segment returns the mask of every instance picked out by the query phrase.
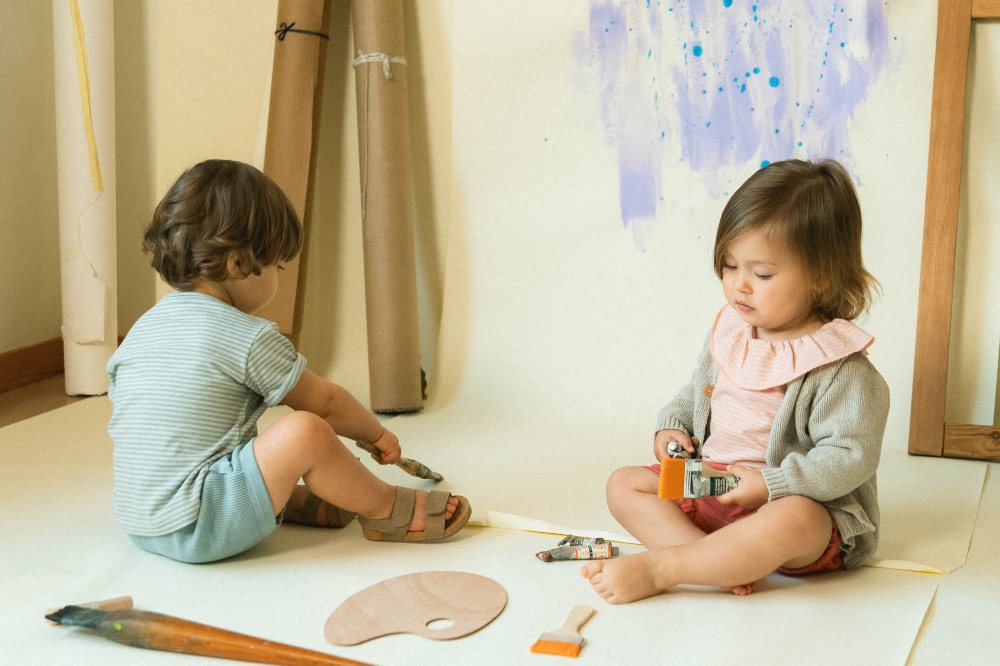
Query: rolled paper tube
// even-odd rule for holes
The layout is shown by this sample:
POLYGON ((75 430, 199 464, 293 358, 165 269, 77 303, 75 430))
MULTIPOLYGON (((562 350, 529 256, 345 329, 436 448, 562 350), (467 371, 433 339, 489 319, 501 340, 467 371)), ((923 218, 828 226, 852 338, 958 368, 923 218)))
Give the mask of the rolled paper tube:
POLYGON ((105 366, 117 345, 117 312, 114 51, 114 20, 112 0, 53 0, 53 39, 61 270, 62 326, 66 392, 71 395, 95 395, 107 392, 108 382, 105 366))
MULTIPOLYGON (((323 66, 328 38, 326 34, 329 20, 329 0, 278 0, 267 134, 263 171, 286 193, 305 228, 307 223, 315 153, 316 122, 321 107, 323 66)), ((285 271, 280 274, 278 290, 273 300, 258 314, 277 323, 282 334, 294 336, 298 326, 296 314, 299 276, 304 270, 305 249, 299 257, 283 264, 285 271)))
POLYGON ((422 407, 423 395, 421 380, 409 139, 406 66, 402 0, 368 0, 352 3, 353 36, 356 53, 355 70, 361 185, 368 351, 371 407, 375 412, 392 413, 416 411, 422 407))

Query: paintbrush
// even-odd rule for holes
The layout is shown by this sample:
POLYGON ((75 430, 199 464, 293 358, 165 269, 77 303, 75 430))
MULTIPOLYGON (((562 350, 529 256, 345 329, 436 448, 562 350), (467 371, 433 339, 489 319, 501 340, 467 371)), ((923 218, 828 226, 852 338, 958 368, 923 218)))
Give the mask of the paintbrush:
POLYGON ((298 666, 353 665, 364 663, 319 652, 271 641, 157 613, 138 610, 105 610, 70 605, 45 616, 58 624, 86 627, 113 641, 140 648, 262 663, 298 666))
POLYGON ((595 608, 584 605, 574 607, 563 626, 553 631, 542 634, 530 649, 532 653, 548 654, 571 657, 578 657, 585 640, 579 632, 580 628, 595 614, 595 608))
MULTIPOLYGON (((430 479, 436 482, 443 480, 443 476, 431 470, 425 465, 415 460, 406 457, 402 457, 394 463, 398 467, 407 473, 418 478, 430 479)), ((361 441, 356 441, 357 446, 370 453, 377 461, 380 451, 373 444, 361 441)))
POLYGON ((664 458, 661 462, 661 468, 657 496, 662 499, 700 498, 712 495, 721 495, 737 487, 740 478, 731 473, 717 470, 706 464, 700 459, 664 458))

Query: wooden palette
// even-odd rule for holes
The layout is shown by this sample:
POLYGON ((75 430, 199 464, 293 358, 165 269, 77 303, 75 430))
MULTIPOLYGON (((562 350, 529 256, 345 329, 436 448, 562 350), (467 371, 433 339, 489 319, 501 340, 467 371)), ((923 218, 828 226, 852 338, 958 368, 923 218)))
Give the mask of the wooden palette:
POLYGON ((351 596, 332 612, 324 627, 324 635, 327 641, 336 645, 356 645, 375 638, 397 633, 410 633, 437 640, 447 640, 466 636, 486 626, 502 612, 508 602, 505 589, 490 578, 471 573, 450 571, 434 571, 408 574, 377 583, 351 596))

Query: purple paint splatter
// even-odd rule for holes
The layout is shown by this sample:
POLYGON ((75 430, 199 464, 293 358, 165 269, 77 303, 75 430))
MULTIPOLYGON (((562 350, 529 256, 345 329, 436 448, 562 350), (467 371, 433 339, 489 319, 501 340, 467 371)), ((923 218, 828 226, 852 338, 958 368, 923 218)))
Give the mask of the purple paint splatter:
POLYGON ((665 161, 678 159, 703 176, 709 193, 719 197, 730 183, 719 183, 718 170, 724 166, 761 165, 786 158, 830 156, 851 164, 847 122, 885 67, 889 45, 883 3, 860 0, 826 3, 774 2, 767 7, 723 1, 666 1, 592 0, 588 38, 577 40, 576 55, 580 63, 595 70, 606 137, 618 154, 620 204, 623 224, 639 237, 634 225, 656 216, 664 197, 661 170, 665 161))

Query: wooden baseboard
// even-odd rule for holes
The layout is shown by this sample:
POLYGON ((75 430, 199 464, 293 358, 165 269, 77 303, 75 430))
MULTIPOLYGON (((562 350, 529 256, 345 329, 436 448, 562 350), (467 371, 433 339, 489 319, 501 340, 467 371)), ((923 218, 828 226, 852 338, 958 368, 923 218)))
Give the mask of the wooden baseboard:
POLYGON ((0 353, 0 392, 11 390, 64 372, 63 343, 62 338, 55 338, 35 344, 6 352, 0 353))
POLYGON ((945 432, 942 455, 947 457, 966 458, 995 461, 1000 460, 1000 426, 985 426, 961 424, 947 424, 943 425, 945 432))

